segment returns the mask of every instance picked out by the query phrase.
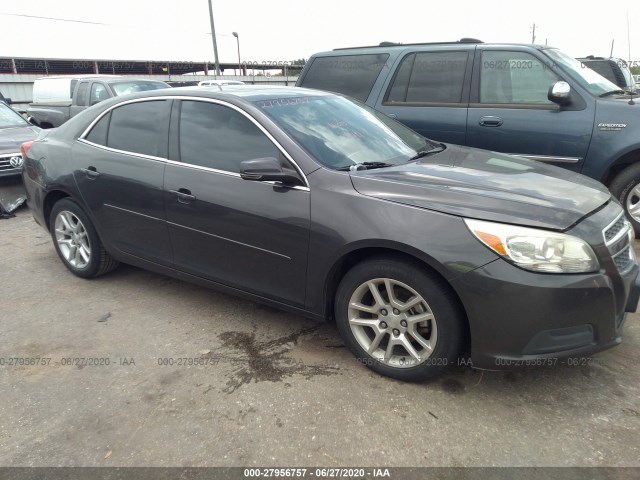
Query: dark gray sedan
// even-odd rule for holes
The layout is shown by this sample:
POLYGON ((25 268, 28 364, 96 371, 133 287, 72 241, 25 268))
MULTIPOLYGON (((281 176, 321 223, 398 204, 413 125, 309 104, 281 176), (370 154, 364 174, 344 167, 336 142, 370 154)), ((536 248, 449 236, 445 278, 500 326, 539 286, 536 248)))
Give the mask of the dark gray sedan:
POLYGON ((37 137, 40 129, 30 124, 19 114, 5 103, 0 101, 0 177, 20 175, 22 164, 21 144, 37 137))
POLYGON ((563 358, 584 356, 619 344, 626 312, 635 311, 640 290, 637 283, 638 269, 632 247, 633 233, 620 205, 600 183, 575 173, 520 158, 430 141, 383 115, 341 96, 299 88, 245 88, 222 91, 199 88, 152 92, 102 102, 27 147, 24 176, 29 205, 37 222, 49 231, 62 262, 72 273, 88 279, 108 272, 123 262, 239 295, 317 319, 334 319, 345 343, 362 363, 387 376, 414 381, 436 375, 466 352, 476 368, 498 369, 520 364, 551 365, 563 358))

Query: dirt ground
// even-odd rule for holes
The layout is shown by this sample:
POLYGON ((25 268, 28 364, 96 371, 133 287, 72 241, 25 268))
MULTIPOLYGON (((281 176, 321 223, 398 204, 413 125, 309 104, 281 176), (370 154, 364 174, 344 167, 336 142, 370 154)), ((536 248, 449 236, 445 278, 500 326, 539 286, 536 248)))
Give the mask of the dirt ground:
POLYGON ((640 466, 640 315, 630 314, 624 328, 624 343, 579 366, 559 366, 508 372, 482 372, 460 365, 439 378, 423 384, 406 384, 376 375, 355 361, 343 345, 333 325, 322 324, 125 265, 113 273, 89 282, 71 275, 58 260, 48 234, 34 222, 27 208, 21 207, 14 218, 0 220, 0 284, 2 288, 0 320, 0 466, 616 466, 640 466))

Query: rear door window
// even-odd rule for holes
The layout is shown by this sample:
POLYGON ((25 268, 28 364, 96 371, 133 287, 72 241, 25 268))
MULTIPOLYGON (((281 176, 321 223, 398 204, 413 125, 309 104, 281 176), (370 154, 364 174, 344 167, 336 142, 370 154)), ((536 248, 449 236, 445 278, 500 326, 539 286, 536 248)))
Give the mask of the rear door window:
POLYGON ((157 157, 165 157, 168 140, 168 124, 169 112, 167 99, 158 101, 145 101, 123 105, 111 111, 111 120, 108 127, 107 146, 119 150, 157 157))
POLYGON ((393 103, 461 103, 464 81, 468 58, 468 52, 444 51, 446 52, 425 52, 409 54, 402 60, 395 77, 387 93, 386 102, 393 103))
POLYGON ((307 71, 300 85, 307 88, 314 88, 344 94, 365 102, 371 91, 375 82, 383 68, 387 66, 388 54, 367 54, 363 55, 354 55, 319 57, 314 60, 307 71))

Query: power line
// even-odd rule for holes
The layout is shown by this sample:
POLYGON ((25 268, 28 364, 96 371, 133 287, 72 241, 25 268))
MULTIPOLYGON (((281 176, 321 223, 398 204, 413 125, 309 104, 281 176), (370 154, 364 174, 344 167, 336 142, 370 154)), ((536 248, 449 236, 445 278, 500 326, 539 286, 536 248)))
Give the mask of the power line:
MULTIPOLYGON (((137 26, 127 25, 108 23, 62 18, 51 17, 32 15, 1 12, 0 11, 0 15, 26 18, 48 20, 64 22, 86 24, 105 26, 121 27, 126 28, 135 28, 139 29, 141 27, 137 26)), ((233 36, 228 34, 216 34, 217 37, 222 36, 229 37, 233 36)), ((207 35, 211 36, 211 32, 201 32, 201 34, 207 35)), ((185 30, 181 30, 184 32, 194 33, 193 32, 185 30)), ((152 30, 148 28, 142 27, 143 28, 141 29, 152 30)))
POLYGON ((0 12, 0 15, 29 18, 59 21, 75 23, 90 24, 97 25, 114 26, 118 26, 118 25, 99 22, 95 22, 79 20, 59 18, 39 16, 33 15, 20 14, 0 12))

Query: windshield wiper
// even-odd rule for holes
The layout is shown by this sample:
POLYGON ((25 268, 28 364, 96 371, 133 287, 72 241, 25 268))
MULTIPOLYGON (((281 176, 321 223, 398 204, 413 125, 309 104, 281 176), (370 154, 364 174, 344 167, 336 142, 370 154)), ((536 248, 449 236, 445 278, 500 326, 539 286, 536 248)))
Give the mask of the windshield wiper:
POLYGON ((446 149, 446 145, 442 144, 441 143, 439 147, 434 147, 433 149, 429 150, 423 150, 419 151, 412 157, 407 161, 412 161, 425 157, 429 155, 440 153, 446 149))
POLYGON ((392 164, 383 162, 362 162, 362 163, 345 166, 337 168, 338 171, 351 171, 364 170, 387 167, 396 166, 396 164, 392 164))
POLYGON ((626 92, 626 91, 618 89, 619 90, 612 90, 599 95, 601 97, 605 97, 610 95, 619 94, 625 94, 626 92))

